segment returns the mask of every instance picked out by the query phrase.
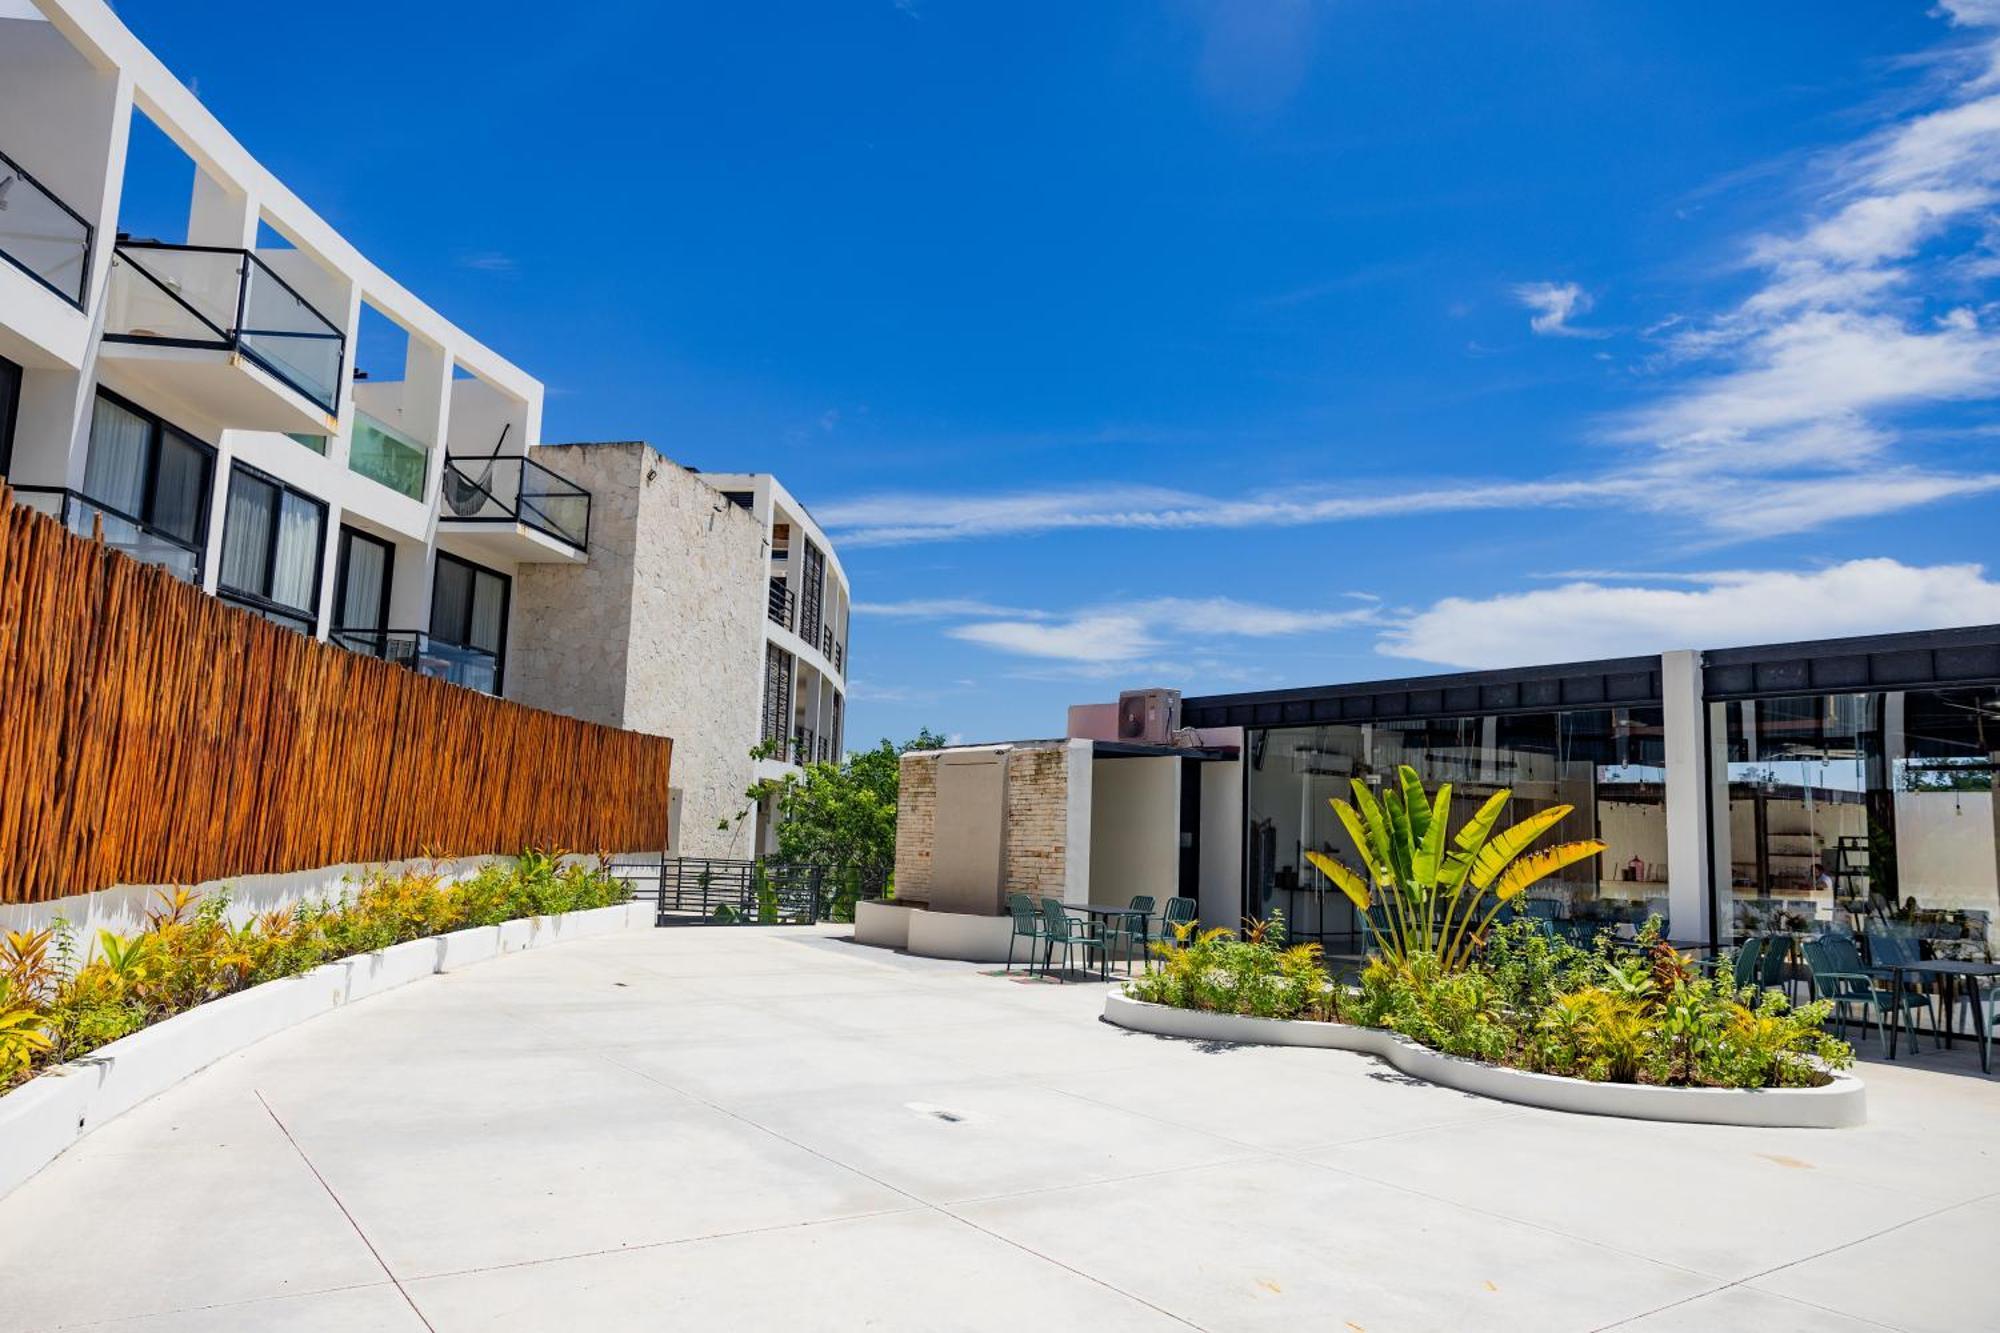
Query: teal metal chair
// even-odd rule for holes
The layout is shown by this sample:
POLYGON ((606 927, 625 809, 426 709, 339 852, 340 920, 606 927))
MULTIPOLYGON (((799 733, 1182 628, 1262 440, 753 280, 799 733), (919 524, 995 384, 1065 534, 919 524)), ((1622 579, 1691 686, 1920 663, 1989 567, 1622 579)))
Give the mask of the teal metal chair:
POLYGON ((1794 949, 1794 937, 1783 933, 1772 933, 1764 936, 1759 960, 1757 985, 1762 989, 1776 989, 1790 994, 1787 978, 1787 967, 1794 949))
POLYGON ((1849 1006, 1860 1006, 1864 1028, 1871 1013, 1878 1028, 1884 1053, 1888 1051, 1891 1022, 1901 1022, 1909 1035, 1912 1053, 1917 1049, 1918 1033, 1914 1019, 1918 1008, 1931 1009, 1933 1032, 1937 1031, 1936 1016, 1930 997, 1922 992, 1895 988, 1878 976, 1865 971, 1851 941, 1836 937, 1804 941, 1803 947, 1812 978, 1813 993, 1819 998, 1833 1001, 1838 1034, 1846 1038, 1849 1006))
POLYGON ((1057 947, 1061 946, 1065 979, 1075 952, 1082 952, 1087 967, 1093 955, 1104 957, 1106 941, 1095 923, 1066 912, 1058 899, 1045 898, 1040 905, 1047 944, 1043 972, 1045 978, 1053 967, 1057 947))
POLYGON ((1173 896, 1166 899, 1161 912, 1161 939, 1171 945, 1181 943, 1179 927, 1192 926, 1198 915, 1198 906, 1192 898, 1173 896))
POLYGON ((1135 895, 1130 898, 1128 907, 1144 916, 1113 918, 1106 923, 1105 938, 1107 948, 1125 961, 1129 975, 1134 959, 1146 962, 1149 941, 1152 937, 1150 925, 1155 906, 1155 898, 1149 895, 1135 895))
POLYGON ((1730 953, 1707 961, 1703 964, 1719 972, 1728 968, 1733 988, 1738 992, 1758 985, 1762 936, 1751 935, 1744 938, 1730 953))
POLYGON ((1008 958, 1005 971, 1011 972, 1015 940, 1028 939, 1030 955, 1027 965, 1032 973, 1037 954, 1045 944, 1047 936, 1041 913, 1034 899, 1025 893, 1013 892, 1008 894, 1009 911, 1012 922, 1008 958))

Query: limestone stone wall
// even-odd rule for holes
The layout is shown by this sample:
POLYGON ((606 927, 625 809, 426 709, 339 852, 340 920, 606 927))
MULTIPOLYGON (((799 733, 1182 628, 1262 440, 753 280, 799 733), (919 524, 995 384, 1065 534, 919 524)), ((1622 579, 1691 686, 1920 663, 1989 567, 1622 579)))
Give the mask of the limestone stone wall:
POLYGON ((937 751, 904 753, 900 762, 895 871, 896 896, 928 902, 935 831, 936 793, 935 779, 937 751))
POLYGON ((1068 771, 1065 747, 1016 748, 1009 757, 1007 786, 1006 891, 1061 898, 1064 894, 1068 837, 1068 771))
POLYGON ((516 582, 515 632, 524 638, 515 658, 521 676, 507 691, 524 702, 674 738, 673 786, 681 793, 678 852, 690 856, 742 858, 750 856, 754 820, 732 823, 753 773, 748 751, 757 742, 762 688, 766 552, 762 525, 700 478, 640 442, 567 446, 539 451, 545 465, 593 491, 590 560, 583 566, 523 566, 516 582))

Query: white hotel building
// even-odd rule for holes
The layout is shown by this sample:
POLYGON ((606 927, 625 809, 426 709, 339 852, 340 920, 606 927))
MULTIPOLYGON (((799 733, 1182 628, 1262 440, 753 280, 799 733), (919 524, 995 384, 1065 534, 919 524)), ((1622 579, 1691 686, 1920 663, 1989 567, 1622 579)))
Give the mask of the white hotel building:
MULTIPOLYGON (((619 507, 547 465, 558 453, 542 446, 543 384, 440 314, 367 259, 244 149, 102 0, 0 0, 0 470, 20 500, 248 610, 321 638, 474 688, 570 713, 571 681, 545 677, 569 664, 535 640, 560 628, 514 610, 532 587, 592 562, 593 510, 619 507), (129 146, 143 119, 192 163, 184 226, 169 236, 124 235, 129 146), (355 365, 363 324, 401 347, 400 364, 355 365)), ((761 733, 783 724, 788 760, 836 755, 844 688, 847 587, 824 536, 771 477, 729 478, 763 527, 764 549, 732 598, 759 607, 783 577, 793 622, 768 634, 791 662, 780 723, 758 703, 679 710, 675 779, 740 791, 754 774, 747 751, 761 733), (816 594, 788 560, 833 572, 816 594), (728 773, 691 774, 684 762, 706 753, 728 773)), ((708 662, 706 675, 765 679, 772 654, 762 635, 743 658, 708 662)), ((670 571, 678 551, 652 553, 670 571)))

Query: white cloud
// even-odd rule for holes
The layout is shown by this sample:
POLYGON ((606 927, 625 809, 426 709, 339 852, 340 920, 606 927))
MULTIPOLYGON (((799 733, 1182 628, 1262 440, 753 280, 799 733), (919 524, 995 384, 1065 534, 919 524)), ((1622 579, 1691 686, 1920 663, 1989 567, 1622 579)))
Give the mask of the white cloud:
POLYGON ((1857 560, 1816 571, 1719 571, 1687 576, 1691 589, 1586 581, 1483 599, 1447 598, 1411 616, 1380 639, 1377 652, 1451 666, 1481 668, 1652 653, 1675 647, 1704 648, 2000 622, 2000 586, 1978 565, 1909 566, 1886 558, 1857 560))
POLYGON ((1063 615, 1036 612, 1033 617, 977 621, 947 629, 949 636, 1017 655, 1076 663, 1133 665, 1167 645, 1179 648, 1221 640, 1289 636, 1378 622, 1381 614, 1373 605, 1336 611, 1300 610, 1219 598, 1155 598, 1080 609, 1063 615))
POLYGON ((898 602, 856 602, 852 608, 853 614, 906 619, 933 619, 986 616, 1031 619, 1046 618, 1046 613, 1038 610, 1010 607, 970 598, 932 598, 928 599, 911 599, 898 602))
POLYGON ((1531 330, 1540 335, 1593 338, 1608 336, 1604 331, 1575 327, 1568 320, 1588 312, 1595 302, 1577 283, 1536 282, 1516 285, 1512 292, 1520 303, 1535 312, 1530 321, 1531 330))

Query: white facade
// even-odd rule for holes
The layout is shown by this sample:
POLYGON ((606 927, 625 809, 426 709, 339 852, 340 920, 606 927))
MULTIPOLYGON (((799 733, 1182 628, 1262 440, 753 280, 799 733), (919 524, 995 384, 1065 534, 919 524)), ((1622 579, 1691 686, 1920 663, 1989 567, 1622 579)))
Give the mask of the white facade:
POLYGON ((100 0, 0 0, 0 384, 0 468, 23 502, 59 515, 83 534, 102 526, 106 542, 283 623, 486 690, 504 692, 511 579, 524 566, 585 561, 589 498, 538 471, 543 385, 423 303, 365 257, 257 162, 100 0), (129 139, 137 116, 158 127, 195 165, 183 236, 119 240, 129 139), (354 352, 365 306, 405 335, 403 363, 356 373, 354 352))
MULTIPOLYGON (((704 474, 702 479, 753 516, 764 528, 767 566, 765 586, 757 591, 764 609, 763 705, 759 736, 773 754, 757 763, 756 777, 778 777, 812 761, 838 761, 844 752, 851 589, 836 552, 819 524, 776 478, 767 474, 704 474)), ((759 829, 758 849, 767 849, 769 829, 759 829)))

